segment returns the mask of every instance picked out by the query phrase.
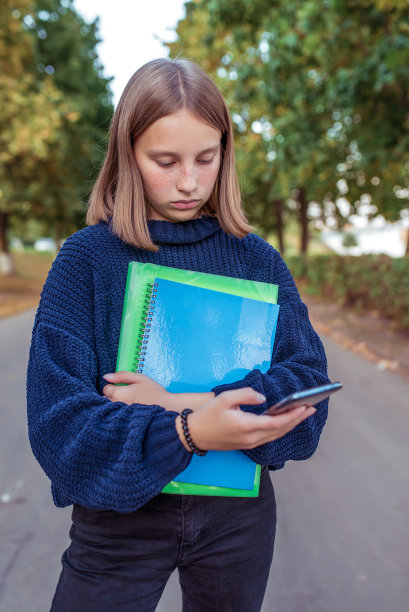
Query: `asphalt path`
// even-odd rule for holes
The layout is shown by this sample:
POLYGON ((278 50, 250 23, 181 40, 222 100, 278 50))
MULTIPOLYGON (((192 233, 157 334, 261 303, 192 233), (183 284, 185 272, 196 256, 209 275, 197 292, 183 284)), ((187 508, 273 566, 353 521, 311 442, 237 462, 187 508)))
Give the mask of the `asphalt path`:
MULTIPOLYGON (((331 399, 329 419, 316 454, 308 462, 290 462, 283 470, 272 474, 278 505, 278 523, 275 556, 262 612, 406 612, 409 607, 409 534, 408 518, 409 498, 409 383, 395 374, 377 369, 375 365, 323 338, 326 347, 331 379, 343 381, 344 389, 331 399)), ((51 502, 48 481, 33 458, 27 441, 25 403, 25 370, 33 317, 32 311, 0 321, 0 612, 48 612, 60 569, 60 557, 68 542, 70 509, 56 509, 51 502)), ((181 600, 176 573, 168 583, 157 612, 181 612, 181 600)))

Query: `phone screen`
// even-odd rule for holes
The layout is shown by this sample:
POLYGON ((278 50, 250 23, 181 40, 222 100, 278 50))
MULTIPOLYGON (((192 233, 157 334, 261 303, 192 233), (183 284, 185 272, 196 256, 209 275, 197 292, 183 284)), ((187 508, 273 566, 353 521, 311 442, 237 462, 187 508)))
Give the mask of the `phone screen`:
POLYGON ((266 410, 264 414, 269 414, 274 415, 286 412, 302 405, 313 406, 325 399, 335 392, 342 388, 342 384, 339 382, 329 384, 304 390, 291 394, 266 410))

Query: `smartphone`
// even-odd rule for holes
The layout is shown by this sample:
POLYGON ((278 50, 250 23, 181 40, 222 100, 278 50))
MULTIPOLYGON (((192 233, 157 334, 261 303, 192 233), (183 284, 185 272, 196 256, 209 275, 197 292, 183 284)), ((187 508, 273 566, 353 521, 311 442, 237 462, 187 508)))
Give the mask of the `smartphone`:
POLYGON ((333 393, 342 388, 342 384, 338 382, 333 383, 296 392, 286 397, 274 405, 268 408, 264 413, 265 414, 275 415, 286 412, 302 405, 313 406, 328 397, 333 393))

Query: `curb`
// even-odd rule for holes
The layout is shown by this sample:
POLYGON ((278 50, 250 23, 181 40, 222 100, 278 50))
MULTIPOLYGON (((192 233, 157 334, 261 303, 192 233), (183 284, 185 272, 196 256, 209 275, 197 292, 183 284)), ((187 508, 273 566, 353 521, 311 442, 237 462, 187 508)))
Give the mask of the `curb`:
POLYGON ((384 357, 384 356, 375 352, 367 346, 366 341, 357 341, 342 333, 328 325, 319 321, 310 314, 310 319, 314 328, 318 333, 326 336, 333 340, 344 348, 359 355, 368 361, 375 364, 379 370, 383 371, 385 370, 397 373, 406 378, 409 378, 409 368, 397 359, 392 360, 384 357))

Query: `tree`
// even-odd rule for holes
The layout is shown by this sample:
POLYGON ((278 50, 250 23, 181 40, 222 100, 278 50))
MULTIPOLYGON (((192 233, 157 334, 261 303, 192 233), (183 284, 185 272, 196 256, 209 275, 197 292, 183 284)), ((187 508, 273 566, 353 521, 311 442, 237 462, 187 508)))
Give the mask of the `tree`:
POLYGON ((347 135, 348 143, 345 162, 338 166, 338 174, 345 179, 348 191, 348 199, 359 204, 362 193, 369 195, 376 210, 390 220, 398 220, 402 210, 408 207, 408 200, 396 197, 402 189, 408 187, 407 153, 409 142, 409 124, 407 111, 409 80, 409 5, 403 0, 369 0, 359 3, 351 0, 347 2, 332 2, 332 23, 337 32, 337 53, 332 49, 326 58, 326 68, 332 76, 328 94, 334 102, 338 128, 347 135))
POLYGON ((52 147, 52 151, 44 167, 44 173, 48 178, 46 193, 41 193, 41 202, 37 201, 37 205, 55 228, 57 241, 84 223, 84 209, 83 200, 86 199, 101 161, 110 119, 113 111, 108 79, 103 76, 96 49, 98 42, 98 21, 88 24, 75 10, 71 0, 36 0, 34 13, 27 18, 29 27, 36 40, 35 55, 37 69, 44 79, 51 73, 53 81, 69 107, 69 113, 64 118, 61 130, 61 140, 52 147))
POLYGON ((254 155, 254 132, 260 136, 257 145, 263 153, 257 164, 252 156, 250 185, 251 199, 258 204, 250 210, 251 220, 268 218, 272 203, 296 199, 301 223, 301 249, 306 251, 308 240, 308 202, 313 200, 325 207, 325 202, 338 198, 340 178, 346 181, 352 212, 364 193, 371 195, 379 210, 389 218, 396 218, 406 203, 395 197, 396 186, 407 186, 406 152, 409 126, 406 111, 409 80, 408 45, 408 3, 403 0, 323 0, 289 0, 285 3, 268 0, 197 0, 187 4, 186 18, 177 25, 177 42, 169 45, 172 55, 183 54, 198 60, 219 82, 233 112, 238 130, 239 158, 244 159, 250 150, 254 155), (261 198, 267 198, 263 207, 261 198))
POLYGON ((325 136, 332 119, 321 102, 323 86, 322 80, 314 77, 317 64, 313 44, 300 51, 299 35, 294 27, 295 2, 281 3, 256 0, 251 3, 240 0, 214 2, 205 0, 190 3, 186 15, 186 25, 180 22, 177 29, 179 40, 169 46, 173 55, 180 53, 198 59, 206 70, 207 66, 194 50, 194 45, 202 50, 209 46, 211 51, 213 74, 227 98, 238 131, 237 138, 238 164, 240 175, 246 177, 242 183, 245 190, 252 194, 248 200, 250 218, 253 223, 261 223, 268 232, 274 228, 278 231, 279 243, 283 249, 282 219, 285 202, 291 197, 298 202, 303 251, 307 246, 307 195, 308 179, 314 175, 315 192, 326 193, 329 173, 321 172, 322 161, 334 157, 334 148, 325 136), (203 29, 203 18, 196 17, 207 12, 208 30, 203 29), (197 29, 202 37, 197 41, 197 29), (214 57, 218 50, 218 62, 214 57), (315 168, 319 162, 320 172, 315 168), (250 173, 245 170, 250 165, 250 173))
POLYGON ((61 122, 62 102, 59 92, 48 78, 39 84, 35 82, 33 75, 33 63, 34 55, 32 37, 23 29, 23 13, 30 8, 29 0, 8 1, 0 7, 1 30, 0 43, 0 131, 0 244, 3 270, 8 274, 13 272, 12 262, 8 252, 7 232, 10 216, 14 214, 24 214, 29 208, 28 195, 38 162, 46 158, 51 144, 57 137, 57 130, 61 122))
MULTIPOLYGON (((96 52, 98 23, 87 24, 76 12, 71 0, 19 0, 19 8, 10 0, 2 16, 8 25, 0 43, 3 54, 1 64, 6 64, 6 55, 21 56, 20 61, 15 61, 13 80, 6 83, 5 94, 9 111, 2 114, 2 152, 0 173, 2 218, 11 219, 14 224, 20 215, 40 218, 55 230, 57 240, 82 225, 84 221, 84 207, 82 201, 90 189, 101 157, 112 110, 108 79, 103 76, 96 52)), ((6 230, 3 225, 4 242, 1 249, 7 252, 6 230)))

